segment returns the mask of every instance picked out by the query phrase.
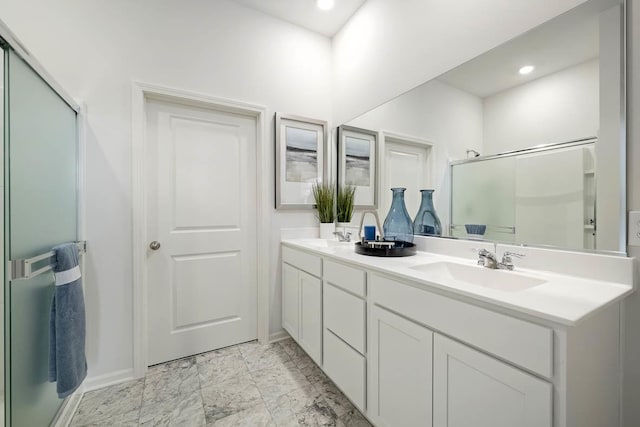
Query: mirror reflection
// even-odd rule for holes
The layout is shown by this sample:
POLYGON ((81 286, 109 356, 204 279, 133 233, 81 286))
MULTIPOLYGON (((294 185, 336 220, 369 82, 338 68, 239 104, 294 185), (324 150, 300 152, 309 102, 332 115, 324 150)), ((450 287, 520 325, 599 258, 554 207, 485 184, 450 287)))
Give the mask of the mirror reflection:
POLYGON ((624 15, 620 1, 592 0, 368 112, 345 125, 378 132, 378 208, 381 218, 386 217, 391 201, 391 187, 406 187, 405 202, 410 216, 415 219, 421 199, 420 189, 433 189, 434 206, 442 223, 442 235, 448 236, 535 245, 549 245, 561 248, 624 252, 625 217, 624 180, 624 65, 622 25, 624 15))
POLYGON ((556 144, 543 148, 526 150, 503 155, 452 163, 451 218, 451 236, 544 245, 550 245, 568 248, 595 249, 595 150, 596 138, 570 143, 556 144))

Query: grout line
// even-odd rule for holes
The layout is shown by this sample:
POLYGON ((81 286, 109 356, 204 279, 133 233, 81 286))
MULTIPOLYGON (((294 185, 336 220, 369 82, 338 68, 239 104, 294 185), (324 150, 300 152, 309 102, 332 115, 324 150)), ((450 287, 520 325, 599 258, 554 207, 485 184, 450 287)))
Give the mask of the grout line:
POLYGON ((199 391, 201 400, 203 415, 205 425, 207 425, 207 414, 205 408, 205 404, 204 399, 202 382, 200 374, 200 364, 198 361, 196 356, 194 356, 194 360, 196 365, 196 370, 199 388, 199 391))
POLYGON ((272 421, 275 423, 275 420, 273 414, 268 406, 264 396, 262 392, 258 386, 257 388, 257 384, 253 375, 254 371, 252 371, 250 369, 244 354, 241 350, 239 350, 242 359, 252 380, 253 384, 258 391, 259 394, 262 402, 262 404, 266 409, 270 416, 272 421))

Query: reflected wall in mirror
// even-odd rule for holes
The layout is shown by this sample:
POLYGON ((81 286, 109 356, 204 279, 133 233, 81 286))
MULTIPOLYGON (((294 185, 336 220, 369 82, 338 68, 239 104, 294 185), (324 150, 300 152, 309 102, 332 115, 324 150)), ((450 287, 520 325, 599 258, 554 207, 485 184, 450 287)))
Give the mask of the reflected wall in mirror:
POLYGON ((350 121, 347 125, 378 132, 379 139, 379 213, 383 218, 390 206, 390 187, 407 187, 405 198, 410 215, 415 216, 420 200, 420 188, 435 188, 434 201, 446 235, 461 238, 478 238, 465 229, 464 224, 488 225, 482 239, 562 248, 625 252, 625 114, 623 5, 621 0, 590 0, 526 33, 350 121))

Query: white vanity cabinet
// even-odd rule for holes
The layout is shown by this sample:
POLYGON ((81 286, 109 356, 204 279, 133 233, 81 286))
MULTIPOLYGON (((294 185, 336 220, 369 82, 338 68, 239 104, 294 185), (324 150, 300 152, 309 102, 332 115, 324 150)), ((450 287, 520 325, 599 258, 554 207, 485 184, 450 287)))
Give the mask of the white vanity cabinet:
POLYGON ((283 247, 282 257, 283 261, 282 270, 283 281, 282 292, 282 321, 284 329, 290 334, 318 365, 322 365, 322 282, 320 278, 322 269, 322 259, 318 256, 289 248, 283 247))
POLYGON ((369 417, 378 426, 489 427, 552 427, 552 384, 496 359, 377 306, 373 306, 370 313, 369 332, 369 417))
POLYGON ((441 335, 434 333, 433 354, 433 427, 515 427, 552 427, 552 384, 528 374, 512 366, 441 335))
POLYGON ((367 367, 366 354, 366 276, 364 271, 330 260, 325 259, 324 263, 323 286, 323 303, 324 335, 323 368, 325 372, 357 407, 364 412, 367 406, 366 391, 366 371, 367 367))
POLYGON ((300 289, 299 276, 300 270, 288 264, 283 263, 282 268, 282 306, 283 310, 282 315, 282 321, 283 327, 297 342, 300 321, 299 316, 300 294, 300 289))
POLYGON ((373 306, 370 310, 369 328, 368 415, 377 426, 402 427, 432 426, 432 354, 434 333, 430 330, 377 306, 373 306))
POLYGON ((335 252, 300 250, 283 244, 283 326, 350 400, 375 426, 478 427, 606 427, 619 425, 619 303, 612 303, 573 323, 564 323, 525 312, 519 312, 475 298, 444 291, 403 273, 401 262, 397 271, 389 261, 384 266, 335 252))
POLYGON ((618 416, 617 407, 618 325, 619 307, 615 305, 602 311, 574 326, 539 324, 425 290, 423 287, 374 273, 367 273, 368 301, 370 307, 368 364, 369 416, 376 425, 429 425, 431 419, 418 424, 412 419, 406 402, 422 402, 420 395, 403 390, 402 384, 407 384, 410 389, 418 386, 408 378, 396 383, 384 379, 384 369, 388 372, 411 366, 415 375, 426 380, 425 370, 432 368, 433 427, 514 427, 596 427, 617 425, 618 416), (433 333, 432 354, 422 356, 423 366, 419 366, 417 336, 427 337, 433 333), (394 400, 401 394, 405 400, 394 400), (396 353, 389 354, 394 344, 396 353))

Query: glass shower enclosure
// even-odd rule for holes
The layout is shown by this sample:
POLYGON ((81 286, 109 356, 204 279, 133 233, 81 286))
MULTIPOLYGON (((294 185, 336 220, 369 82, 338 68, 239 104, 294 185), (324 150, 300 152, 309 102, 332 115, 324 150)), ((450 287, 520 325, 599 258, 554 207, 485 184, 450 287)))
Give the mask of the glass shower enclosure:
POLYGON ((6 426, 48 426, 55 418, 64 401, 58 398, 55 384, 48 382, 49 316, 54 286, 54 275, 50 272, 27 278, 17 278, 8 266, 11 260, 28 259, 50 251, 54 245, 78 240, 78 167, 77 106, 65 97, 37 63, 20 45, 0 21, 0 43, 3 57, 2 90, 3 170, 2 190, 3 194, 3 259, 2 268, 4 279, 3 306, 4 336, 4 420, 6 426))

